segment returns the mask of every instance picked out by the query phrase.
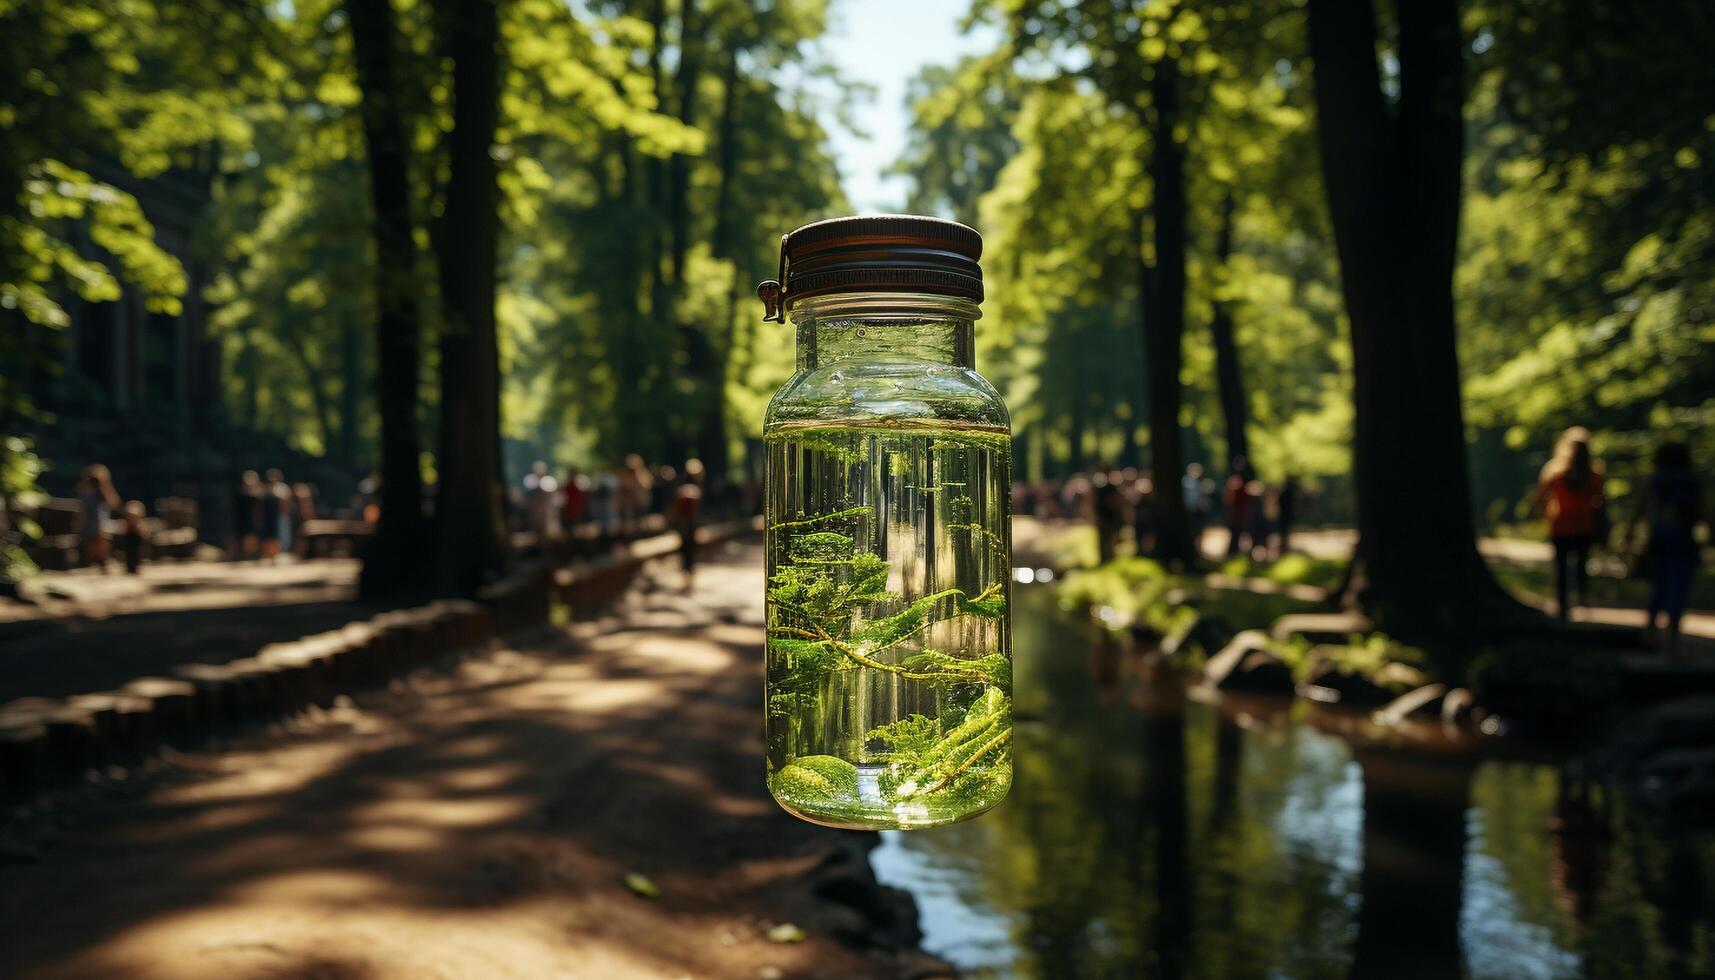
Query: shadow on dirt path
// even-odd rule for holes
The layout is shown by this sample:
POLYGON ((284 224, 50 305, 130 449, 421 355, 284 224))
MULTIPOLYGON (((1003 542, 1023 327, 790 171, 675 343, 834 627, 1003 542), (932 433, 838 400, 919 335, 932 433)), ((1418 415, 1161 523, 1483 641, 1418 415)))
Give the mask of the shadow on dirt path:
POLYGON ((694 596, 680 594, 675 571, 647 578, 614 615, 481 656, 449 672, 421 672, 382 694, 307 713, 266 733, 181 758, 174 773, 130 793, 18 820, 15 861, 0 865, 0 937, 9 975, 166 977, 925 976, 948 971, 914 949, 916 916, 908 900, 876 885, 863 854, 875 837, 820 829, 785 816, 766 795, 759 724, 761 619, 758 554, 736 546, 702 572, 694 596), (809 936, 789 945, 768 941, 768 928, 789 921, 809 936), (627 874, 643 874, 660 892, 651 900, 626 887, 627 874))

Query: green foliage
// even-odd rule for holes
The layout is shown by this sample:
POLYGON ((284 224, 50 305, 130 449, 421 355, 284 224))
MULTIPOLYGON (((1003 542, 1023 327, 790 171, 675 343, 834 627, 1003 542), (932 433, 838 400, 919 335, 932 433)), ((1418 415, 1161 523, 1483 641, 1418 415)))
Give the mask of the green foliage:
POLYGON ((796 798, 851 798, 857 794, 857 770, 853 764, 832 756, 820 755, 797 757, 774 776, 778 789, 796 798))
MULTIPOLYGON (((985 234, 990 316, 979 336, 983 363, 1012 401, 1026 461, 1037 472, 1141 456, 1145 443, 1135 334, 1139 237, 1130 219, 1151 204, 1140 162, 1148 157, 1149 77, 1164 58, 1185 71, 1191 206, 1190 323, 1209 319, 1218 303, 1235 319, 1254 463, 1267 479, 1293 473, 1322 478, 1326 516, 1344 509, 1352 423, 1343 307, 1321 199, 1301 4, 1159 2, 1109 5, 976 1, 971 16, 1006 29, 995 50, 923 72, 910 89, 915 128, 897 170, 913 178, 912 204, 976 219, 985 234), (1212 255, 1221 204, 1234 201, 1234 254, 1222 264, 1212 255)), ((1618 496, 1636 488, 1645 456, 1665 437, 1690 438, 1698 459, 1715 456, 1710 310, 1715 304, 1715 213, 1707 197, 1715 140, 1706 102, 1708 5, 1676 0, 1644 9, 1561 0, 1474 4, 1468 12, 1471 134, 1456 290, 1475 486, 1482 513, 1495 520, 1521 515, 1532 480, 1559 432, 1574 423, 1594 428, 1618 496)), ((1223 465, 1212 345, 1197 342, 1193 325, 1184 370, 1192 456, 1223 465)))
MULTIPOLYGON (((1243 588, 1214 588, 1202 576, 1170 573, 1151 558, 1122 557, 1094 568, 1076 570, 1057 582, 1053 591, 1062 609, 1088 612, 1111 631, 1142 629, 1160 638, 1160 643, 1192 658, 1213 653, 1231 635, 1245 629, 1267 629, 1281 616, 1315 610, 1317 604, 1279 594, 1256 592, 1243 588)), ((1221 573, 1233 575, 1255 571, 1245 559, 1235 559, 1222 566, 1221 573)))
POLYGON ((1005 752, 1012 735, 1010 700, 999 688, 990 687, 949 731, 930 731, 912 716, 895 725, 874 729, 867 737, 893 746, 878 781, 883 792, 909 803, 932 797, 964 805, 991 800, 1005 788, 1005 773, 993 766, 978 767, 978 763, 1005 752), (898 726, 908 722, 912 725, 901 730, 898 726))
POLYGON ((1005 49, 979 57, 966 57, 953 66, 928 65, 910 84, 909 97, 915 121, 904 156, 890 170, 911 177, 913 185, 906 209, 913 213, 942 213, 969 225, 977 222, 979 199, 994 186, 1003 167, 1020 149, 1013 128, 1022 105, 1026 81, 1014 71, 1005 49))
POLYGON ((1319 666, 1330 665, 1341 674, 1361 676, 1381 687, 1400 693, 1423 683, 1422 672, 1429 660, 1421 649, 1405 645, 1379 631, 1366 634, 1351 634, 1344 645, 1326 644, 1314 645, 1301 635, 1295 634, 1284 639, 1271 641, 1266 647, 1292 670, 1295 678, 1301 681, 1308 679, 1311 671, 1319 666))
MULTIPOLYGON (((782 368, 779 344, 757 334, 748 297, 757 269, 772 269, 779 231, 845 207, 816 109, 845 91, 808 44, 826 28, 826 0, 707 0, 679 5, 513 0, 500 7, 504 73, 494 157, 500 167, 502 236, 499 296, 505 434, 541 458, 592 464, 638 449, 658 460, 691 447, 719 469, 727 443, 754 426, 782 368)), ((185 268, 163 248, 125 185, 171 171, 210 191, 187 251, 210 280, 211 328, 223 350, 230 407, 240 423, 284 433, 301 448, 362 462, 375 454, 369 206, 350 30, 341 1, 56 3, 0 2, 0 208, 0 306, 44 326, 65 322, 64 297, 107 302, 127 286, 155 312, 176 313, 187 289, 185 268)), ((397 3, 399 91, 367 93, 403 118, 413 146, 411 190, 419 243, 427 251, 438 229, 451 89, 433 3, 397 3)), ((0 360, 51 369, 56 353, 42 331, 0 333, 0 360)), ((22 411, 16 371, 0 372, 0 408, 22 411)), ((429 312, 436 280, 426 260, 420 278, 429 312)))
POLYGON ((1003 23, 1009 34, 997 49, 949 68, 927 68, 911 87, 914 132, 897 170, 913 177, 912 204, 975 219, 984 233, 989 317, 978 337, 985 370, 1006 392, 1031 467, 1079 468, 1091 462, 1140 460, 1144 438, 1139 261, 1153 258, 1148 239, 1153 193, 1142 168, 1151 151, 1151 76, 1169 61, 1182 81, 1182 137, 1190 152, 1191 258, 1185 377, 1192 456, 1223 463, 1211 348, 1196 331, 1220 303, 1234 316, 1246 365, 1245 388, 1254 427, 1252 458, 1264 473, 1335 476, 1347 471, 1351 414, 1343 395, 1340 302, 1321 209, 1304 73, 1301 12, 1290 4, 1052 4, 976 2, 971 15, 1003 23), (1219 214, 1229 198, 1235 203, 1236 252, 1224 266, 1207 256, 1219 214))
POLYGON ((26 166, 22 190, 21 216, 0 213, 0 246, 14 252, 8 263, 21 273, 0 284, 0 308, 16 308, 31 322, 63 327, 68 321, 65 312, 53 298, 54 289, 62 284, 87 302, 110 302, 121 298, 121 278, 141 290, 150 311, 177 315, 187 278, 180 262, 156 246, 153 229, 133 196, 57 160, 45 159, 26 166), (101 260, 87 257, 67 239, 64 228, 79 227, 92 245, 110 257, 117 271, 101 260))
MULTIPOLYGON (((824 528, 870 515, 870 508, 859 507, 772 525, 771 538, 784 556, 769 581, 767 627, 769 710, 783 726, 816 714, 824 683, 834 671, 869 670, 937 685, 942 705, 939 720, 915 714, 868 732, 864 743, 881 749, 879 789, 893 803, 969 807, 999 798, 1009 780, 1004 761, 1010 736, 1011 658, 999 651, 964 657, 921 646, 921 638, 932 625, 965 617, 1000 621, 1006 614, 1004 590, 1000 582, 972 597, 954 588, 908 601, 886 590, 889 565, 873 553, 858 552, 853 536, 824 528)), ((852 763, 829 756, 793 757, 770 777, 772 791, 787 804, 826 819, 865 819, 852 763)))
POLYGON ((913 714, 892 723, 874 728, 866 736, 866 740, 880 742, 888 752, 891 759, 901 762, 919 763, 938 740, 941 734, 939 722, 920 714, 913 714))
POLYGON ((30 441, 14 436, 0 436, 0 585, 16 583, 34 574, 38 570, 23 549, 23 541, 41 536, 40 527, 32 520, 20 518, 15 523, 8 515, 8 510, 33 504, 37 496, 36 481, 43 468, 42 462, 35 454, 30 441))
POLYGON ((1306 585, 1327 590, 1340 586, 1346 575, 1349 563, 1346 559, 1315 558, 1301 553, 1289 553, 1274 561, 1258 562, 1246 556, 1235 556, 1224 561, 1219 569, 1223 574, 1243 578, 1261 578, 1284 585, 1306 585))
POLYGON ((1112 612, 1103 615, 1103 621, 1116 628, 1145 620, 1151 608, 1172 606, 1164 601, 1167 594, 1183 585, 1181 577, 1169 574, 1156 560, 1138 557, 1123 557, 1091 569, 1080 569, 1069 573, 1055 586, 1055 594, 1066 608, 1108 609, 1112 612))

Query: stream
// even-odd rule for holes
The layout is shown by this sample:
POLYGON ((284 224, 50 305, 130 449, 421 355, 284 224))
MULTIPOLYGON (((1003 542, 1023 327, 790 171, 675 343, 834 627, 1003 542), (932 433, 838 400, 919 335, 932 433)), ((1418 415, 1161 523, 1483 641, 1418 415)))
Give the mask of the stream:
POLYGON ((910 891, 919 906, 925 947, 977 977, 1347 977, 1426 978, 1695 977, 1715 975, 1715 830, 1675 825, 1545 754, 1531 760, 1354 745, 1308 721, 1309 706, 1283 699, 1240 709, 1187 696, 1182 679, 1055 610, 1046 586, 1022 586, 1015 599, 1016 780, 1007 801, 977 820, 935 830, 887 833, 872 858, 881 881, 910 891))

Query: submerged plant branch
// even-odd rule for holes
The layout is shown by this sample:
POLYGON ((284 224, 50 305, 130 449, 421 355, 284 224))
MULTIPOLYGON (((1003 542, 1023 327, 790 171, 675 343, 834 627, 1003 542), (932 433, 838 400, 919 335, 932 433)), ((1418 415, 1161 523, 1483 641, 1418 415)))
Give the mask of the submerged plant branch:
MULTIPOLYGON (((953 587, 908 600, 886 589, 890 565, 874 553, 860 551, 840 521, 873 514, 867 506, 774 524, 769 528, 778 561, 768 582, 769 710, 783 726, 814 725, 826 680, 842 669, 866 669, 907 680, 938 685, 938 718, 916 713, 865 733, 863 763, 882 767, 876 783, 882 800, 860 801, 858 771, 853 761, 830 755, 788 752, 769 780, 782 801, 833 817, 849 813, 856 822, 868 820, 863 813, 898 803, 964 809, 984 809, 1005 792, 1010 770, 1004 763, 1011 736, 1010 698, 1011 664, 1003 650, 945 652, 920 645, 934 626, 966 620, 1001 622, 1006 614, 1005 577, 972 594, 953 587)), ((982 532, 971 536, 981 549, 1005 549, 1003 540, 973 523, 950 528, 982 532)))

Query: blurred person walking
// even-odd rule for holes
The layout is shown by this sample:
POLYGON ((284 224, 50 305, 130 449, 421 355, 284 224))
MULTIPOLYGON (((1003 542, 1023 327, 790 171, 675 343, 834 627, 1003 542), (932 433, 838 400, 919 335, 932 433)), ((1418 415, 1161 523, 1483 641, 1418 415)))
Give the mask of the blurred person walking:
POLYGON ((568 531, 582 524, 588 518, 589 508, 590 480, 574 466, 567 471, 564 483, 561 489, 561 520, 563 528, 568 531))
POLYGON ((280 468, 270 468, 267 472, 260 496, 260 511, 259 526, 262 556, 276 562, 283 551, 289 550, 291 538, 291 491, 280 468))
POLYGON ((684 478, 675 491, 671 504, 670 520, 680 536, 680 555, 686 593, 692 590, 697 548, 696 535, 700 520, 703 497, 702 484, 705 471, 700 460, 694 458, 686 462, 684 478))
POLYGON ((106 466, 92 463, 82 471, 79 482, 79 500, 81 515, 79 534, 80 553, 85 564, 97 566, 105 575, 107 571, 106 563, 111 551, 111 544, 106 535, 105 525, 112 511, 120 507, 122 501, 113 486, 110 472, 106 466))
POLYGON ((639 454, 631 453, 625 459, 624 464, 618 473, 618 490, 616 500, 621 534, 630 535, 637 533, 640 520, 648 512, 653 488, 653 477, 639 454))
POLYGON ((662 464, 653 475, 650 496, 649 510, 654 513, 666 514, 676 499, 676 490, 679 480, 679 474, 673 466, 662 464))
MULTIPOLYGON (((1145 556, 1151 553, 1153 542, 1153 530, 1151 519, 1154 491, 1154 486, 1151 471, 1144 470, 1133 485, 1134 498, 1132 510, 1133 524, 1134 555, 1145 556)), ((1200 533, 1197 522, 1188 506, 1187 512, 1193 531, 1193 542, 1197 540, 1200 533)))
POLYGON ((303 533, 304 525, 317 518, 314 489, 309 483, 300 482, 292 485, 291 516, 291 535, 297 545, 300 556, 307 551, 307 545, 303 533))
POLYGON ((1566 432, 1558 442, 1554 455, 1541 471, 1537 491, 1537 506, 1547 520, 1553 552, 1557 615, 1563 620, 1569 619, 1571 607, 1587 605, 1589 552, 1601 535, 1604 481, 1599 463, 1593 460, 1589 444, 1589 431, 1579 426, 1566 432))
POLYGON ((242 475, 233 497, 233 538, 232 557, 236 560, 247 560, 256 558, 259 554, 261 529, 264 518, 263 499, 263 488, 259 475, 253 470, 245 470, 242 475))
POLYGON ((1649 577, 1648 628, 1652 636, 1658 634, 1659 624, 1665 626, 1661 647, 1670 655, 1677 653, 1682 615, 1689 604, 1691 589, 1700 558, 1700 548, 1695 535, 1696 526, 1704 521, 1702 489, 1694 471, 1688 445, 1678 441, 1661 444, 1653 458, 1654 471, 1646 485, 1625 535, 1629 541, 1638 519, 1646 520, 1646 542, 1638 566, 1649 577))
POLYGON ((1111 562, 1117 555, 1117 549, 1120 533, 1125 524, 1125 500, 1123 490, 1117 482, 1117 474, 1098 471, 1091 478, 1094 519, 1097 536, 1099 563, 1111 562))
POLYGON ((131 575, 139 575, 143 549, 147 539, 145 524, 146 507, 141 501, 133 500, 124 504, 123 517, 122 546, 124 551, 126 572, 131 575))
POLYGON ((1255 502, 1251 496, 1247 462, 1242 456, 1233 460, 1223 490, 1222 501, 1226 526, 1229 533, 1226 555, 1231 557, 1249 553, 1251 518, 1251 510, 1255 502), (1241 538, 1245 544, 1241 548, 1241 538))
POLYGON ((1276 492, 1276 530, 1274 556, 1277 560, 1290 551, 1290 537, 1296 517, 1301 495, 1301 490, 1294 476, 1288 473, 1276 492))
POLYGON ((538 461, 533 464, 531 473, 525 477, 525 491, 524 510, 526 529, 536 535, 539 542, 545 543, 560 536, 559 510, 556 504, 557 500, 558 482, 550 475, 546 461, 538 461))
POLYGON ((371 524, 379 522, 380 512, 380 496, 382 481, 379 472, 373 472, 359 483, 356 492, 352 498, 353 509, 359 519, 371 524))
POLYGON ((614 471, 605 471, 597 478, 590 497, 590 517, 599 527, 599 541, 605 546, 615 534, 622 492, 619 476, 614 471))
POLYGON ((1193 462, 1187 466, 1181 482, 1187 517, 1193 543, 1200 548, 1201 539, 1208 522, 1209 502, 1204 485, 1204 467, 1199 463, 1193 462))
POLYGON ((1249 509, 1244 556, 1254 559, 1266 558, 1268 543, 1272 536, 1274 523, 1273 501, 1273 489, 1253 475, 1246 483, 1245 491, 1249 499, 1249 509))

